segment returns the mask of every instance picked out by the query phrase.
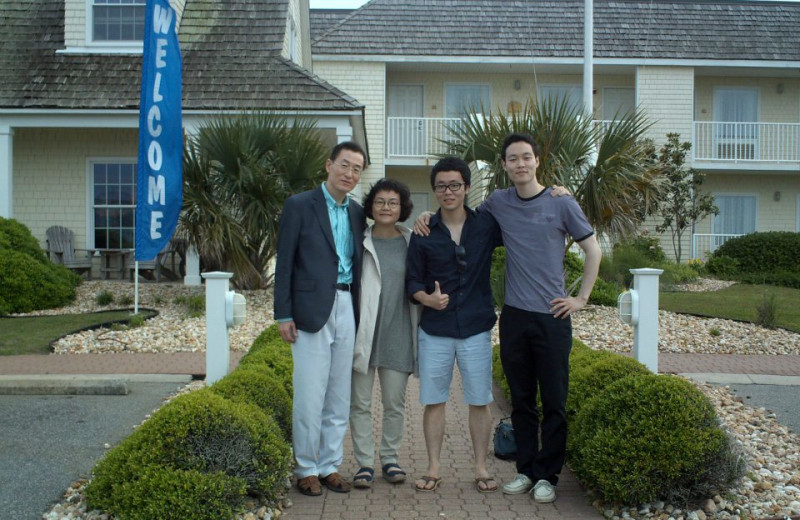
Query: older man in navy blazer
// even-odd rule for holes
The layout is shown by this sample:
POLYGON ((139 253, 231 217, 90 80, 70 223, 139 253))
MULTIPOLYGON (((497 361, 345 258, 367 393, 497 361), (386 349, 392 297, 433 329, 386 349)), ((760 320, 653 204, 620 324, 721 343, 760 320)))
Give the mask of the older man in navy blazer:
POLYGON ((274 313, 282 338, 291 344, 294 362, 293 385, 293 448, 296 461, 295 474, 300 493, 313 496, 320 495, 322 484, 334 492, 349 492, 352 485, 337 472, 343 457, 343 443, 348 421, 353 354, 358 314, 358 296, 364 232, 366 224, 363 208, 347 195, 358 183, 366 161, 366 153, 355 142, 343 142, 334 147, 326 164, 327 180, 318 188, 292 196, 285 203, 280 221, 275 278, 274 313))

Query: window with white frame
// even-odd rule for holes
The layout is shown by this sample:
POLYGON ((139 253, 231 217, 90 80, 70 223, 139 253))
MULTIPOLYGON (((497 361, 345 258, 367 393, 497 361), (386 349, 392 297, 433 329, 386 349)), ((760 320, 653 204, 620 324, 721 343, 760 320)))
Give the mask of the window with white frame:
POLYGON ((756 231, 757 205, 757 195, 714 195, 715 205, 719 208, 719 214, 713 217, 713 233, 724 235, 738 235, 751 233, 756 231))
POLYGON ((135 224, 137 165, 135 160, 128 161, 116 160, 114 161, 95 161, 91 163, 92 214, 90 235, 94 240, 93 249, 134 249, 135 224))
POLYGON ((144 24, 146 0, 88 0, 91 7, 91 37, 93 42, 142 42, 144 34, 144 24))
POLYGON ((603 119, 609 121, 625 116, 626 114, 630 115, 634 113, 635 105, 635 92, 634 88, 622 87, 605 87, 603 90, 603 119))
POLYGON ((566 98, 568 104, 572 107, 580 108, 583 104, 583 94, 582 87, 578 85, 547 85, 539 87, 539 102, 549 99, 553 102, 560 103, 562 99, 566 98))
POLYGON ((490 109, 491 105, 491 93, 489 85, 475 84, 445 84, 445 117, 452 118, 459 118, 471 112, 475 112, 484 113, 490 109))

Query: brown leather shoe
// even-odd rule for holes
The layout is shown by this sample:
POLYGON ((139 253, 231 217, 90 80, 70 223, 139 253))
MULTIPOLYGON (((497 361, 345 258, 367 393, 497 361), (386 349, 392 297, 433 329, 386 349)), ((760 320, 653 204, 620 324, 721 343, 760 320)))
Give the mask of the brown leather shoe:
POLYGON ((298 479, 297 484, 298 490, 303 494, 309 496, 318 496, 322 494, 321 484, 319 479, 316 475, 312 475, 304 478, 298 479))
POLYGON ((352 485, 342 475, 337 472, 335 472, 323 477, 320 477, 320 481, 331 491, 339 493, 347 493, 351 491, 352 485))

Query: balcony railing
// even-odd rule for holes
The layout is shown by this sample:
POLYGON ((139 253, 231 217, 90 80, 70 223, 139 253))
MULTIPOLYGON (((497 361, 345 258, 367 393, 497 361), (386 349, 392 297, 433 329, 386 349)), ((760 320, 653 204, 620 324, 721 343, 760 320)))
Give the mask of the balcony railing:
POLYGON ((452 138, 449 129, 460 123, 460 118, 431 118, 409 117, 389 117, 387 124, 387 157, 402 158, 421 158, 433 156, 445 153, 446 149, 442 142, 452 138))
POLYGON ((800 123, 755 123, 733 122, 703 122, 695 121, 694 125, 693 154, 695 160, 726 161, 756 161, 780 163, 800 161, 800 123))
POLYGON ((691 258, 699 258, 705 261, 708 260, 709 253, 712 253, 729 239, 741 236, 741 234, 694 234, 692 237, 691 254, 691 258))

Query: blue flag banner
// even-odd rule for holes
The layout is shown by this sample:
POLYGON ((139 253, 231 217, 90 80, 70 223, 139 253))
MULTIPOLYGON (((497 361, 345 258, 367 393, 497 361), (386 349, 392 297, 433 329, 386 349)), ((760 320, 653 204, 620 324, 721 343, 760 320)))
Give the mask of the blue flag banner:
POLYGON ((182 62, 177 33, 184 2, 180 0, 147 0, 146 7, 139 126, 135 261, 148 261, 156 257, 170 239, 176 227, 182 204, 182 190, 183 140, 181 107, 182 85, 182 62))

